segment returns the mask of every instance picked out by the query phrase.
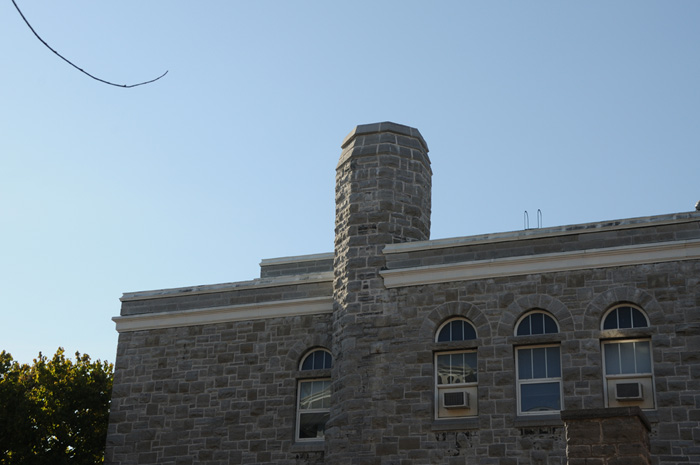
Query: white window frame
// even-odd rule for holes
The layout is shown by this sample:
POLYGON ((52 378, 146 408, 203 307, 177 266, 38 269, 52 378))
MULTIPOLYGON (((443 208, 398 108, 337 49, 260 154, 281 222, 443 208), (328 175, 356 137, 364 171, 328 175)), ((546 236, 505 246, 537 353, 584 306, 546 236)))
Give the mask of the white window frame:
MULTIPOLYGON (((549 415, 561 412, 564 398, 563 384, 561 374, 561 344, 540 344, 520 347, 515 347, 515 363, 516 397, 518 401, 518 415, 534 416, 537 415, 549 415), (520 361, 519 352, 523 350, 529 350, 550 347, 556 347, 559 352, 559 376, 549 376, 542 378, 538 378, 520 379, 520 361), (540 410, 532 412, 524 412, 522 409, 522 399, 521 386, 526 385, 549 384, 552 383, 559 383, 559 409, 554 409, 540 410)), ((534 361, 532 361, 532 370, 534 373, 534 361)), ((547 363, 545 363, 545 371, 547 368, 547 363)))
POLYGON ((319 436, 307 438, 302 438, 300 434, 301 432, 301 416, 307 414, 330 414, 330 406, 322 408, 301 409, 301 401, 302 385, 304 384, 316 382, 328 382, 328 397, 330 398, 331 378, 311 378, 307 379, 299 379, 297 386, 297 406, 296 423, 295 427, 296 431, 295 436, 295 440, 299 442, 304 442, 323 441, 325 437, 325 426, 322 434, 319 436))
MULTIPOLYGON (((529 416, 557 414, 561 412, 563 405, 563 385, 561 373, 561 348, 560 344, 542 344, 538 345, 533 345, 516 347, 515 355, 516 377, 516 389, 517 407, 518 415, 529 416), (550 377, 522 379, 520 377, 519 351, 530 350, 540 348, 550 348, 555 346, 559 351, 559 372, 560 376, 556 377, 550 377), (538 411, 523 411, 521 403, 522 401, 521 386, 526 385, 548 384, 558 382, 559 405, 559 409, 550 409, 538 411)), ((531 369, 534 373, 534 361, 531 361, 533 365, 531 369)), ((545 363, 545 371, 547 368, 547 363, 545 363)))
MULTIPOLYGON (((470 349, 468 350, 462 350, 442 351, 434 353, 434 383, 435 387, 434 392, 435 419, 454 418, 470 417, 478 415, 478 371, 477 367, 473 367, 476 381, 440 384, 438 369, 438 360, 439 356, 458 354, 477 354, 477 349, 470 349), (470 399, 468 408, 456 408, 446 409, 442 404, 442 395, 446 392, 456 392, 461 391, 468 395, 470 399)), ((478 366, 478 355, 475 362, 478 366)))
POLYGON ((655 397, 653 356, 651 340, 648 338, 635 338, 633 339, 614 339, 601 341, 602 348, 601 352, 603 365, 605 403, 606 407, 634 406, 638 406, 646 410, 651 410, 655 409, 655 397), (637 351, 633 350, 635 358, 635 371, 631 373, 608 374, 607 359, 606 354, 609 346, 625 344, 635 344, 639 342, 643 342, 648 343, 649 351, 649 372, 636 371, 636 364, 637 351), (641 382, 644 399, 632 400, 620 400, 615 398, 615 394, 613 386, 620 382, 633 382, 636 381, 641 382))
MULTIPOLYGON (((638 337, 620 338, 620 336, 631 335, 639 336, 639 330, 649 330, 650 326, 649 318, 645 311, 638 306, 627 303, 623 303, 611 307, 604 314, 600 322, 600 327, 603 334, 612 334, 618 338, 601 340, 601 350, 604 384, 605 407, 638 406, 645 410, 652 410, 656 408, 653 351, 651 337, 638 337), (607 359, 608 347, 615 344, 635 344, 639 342, 648 343, 649 353, 649 372, 637 372, 637 356, 636 345, 633 350, 635 369, 633 373, 608 374, 607 359), (639 382, 642 388, 643 399, 616 399, 615 392, 617 383, 639 382), (640 313, 645 320, 646 326, 635 326, 633 322, 631 328, 619 328, 619 309, 628 307, 640 313), (614 311, 618 311, 617 327, 605 329, 606 320, 614 311)), ((631 314, 632 323, 635 317, 631 314)))
POLYGON ((301 360, 298 367, 299 371, 304 375, 308 375, 309 377, 300 378, 297 382, 296 410, 295 431, 295 441, 300 442, 324 441, 325 424, 323 431, 320 436, 305 438, 301 438, 301 420, 303 415, 310 414, 330 414, 330 398, 331 378, 327 377, 312 376, 315 374, 323 374, 318 372, 321 370, 329 370, 332 366, 333 360, 331 352, 324 348, 318 347, 308 351, 301 360), (322 393, 327 389, 328 404, 326 407, 302 409, 301 406, 302 385, 315 382, 327 382, 328 384, 322 393), (330 366, 325 366, 317 367, 313 365, 309 368, 303 369, 304 365, 308 358, 313 356, 319 352, 323 352, 330 356, 330 366))
POLYGON ((459 316, 455 316, 446 320, 439 326, 435 332, 434 341, 441 346, 445 345, 445 350, 438 350, 434 354, 434 419, 440 419, 461 418, 472 417, 478 415, 478 357, 476 348, 460 349, 455 348, 449 351, 450 344, 462 342, 475 341, 478 337, 476 329, 470 320, 464 317, 459 316), (451 355, 453 354, 476 354, 476 359, 474 369, 474 373, 476 377, 476 381, 445 384, 439 384, 438 367, 438 356, 451 355), (461 321, 472 328, 475 337, 472 337, 455 340, 439 341, 439 337, 444 328, 456 321, 461 321), (469 396, 469 408, 444 408, 442 400, 442 395, 446 392, 461 392, 469 396))

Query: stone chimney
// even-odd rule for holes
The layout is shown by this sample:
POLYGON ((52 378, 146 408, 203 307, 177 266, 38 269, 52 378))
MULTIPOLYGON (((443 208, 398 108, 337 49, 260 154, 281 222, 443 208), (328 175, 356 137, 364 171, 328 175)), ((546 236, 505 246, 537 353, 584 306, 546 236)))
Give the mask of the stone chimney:
POLYGON ((427 145, 417 129, 389 122, 357 126, 344 140, 336 175, 336 224, 335 228, 333 348, 334 356, 332 405, 326 438, 326 463, 341 464, 349 463, 349 447, 354 457, 376 457, 381 432, 371 430, 372 418, 381 414, 380 404, 387 401, 384 373, 396 364, 387 356, 382 356, 380 331, 399 324, 394 307, 379 273, 386 265, 382 249, 388 244, 429 239, 431 198, 431 171, 427 145))

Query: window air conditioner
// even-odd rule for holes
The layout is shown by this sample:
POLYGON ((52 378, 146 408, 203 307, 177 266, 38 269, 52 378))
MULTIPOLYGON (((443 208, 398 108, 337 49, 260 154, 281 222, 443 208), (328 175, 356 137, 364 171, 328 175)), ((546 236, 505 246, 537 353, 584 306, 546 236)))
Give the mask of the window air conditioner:
POLYGON ((632 382, 618 383, 615 385, 616 395, 616 399, 621 401, 630 400, 642 400, 643 396, 642 383, 638 382, 632 382))
POLYGON ((443 404, 444 408, 448 409, 459 408, 469 408, 469 393, 464 391, 454 391, 450 392, 442 392, 443 400, 443 404))

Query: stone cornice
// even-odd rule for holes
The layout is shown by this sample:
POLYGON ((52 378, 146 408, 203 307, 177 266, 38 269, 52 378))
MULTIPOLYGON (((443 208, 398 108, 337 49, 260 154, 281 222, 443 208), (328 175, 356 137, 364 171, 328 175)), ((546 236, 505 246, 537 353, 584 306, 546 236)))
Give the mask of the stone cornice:
POLYGON ((380 271, 386 287, 393 288, 429 284, 541 273, 655 263, 672 261, 700 259, 700 240, 691 240, 606 248, 567 252, 513 257, 498 259, 464 262, 445 265, 439 265, 380 271))
POLYGON ((332 260, 334 257, 334 252, 328 253, 322 253, 306 255, 274 258, 262 259, 260 265, 262 267, 267 266, 280 265, 309 262, 313 261, 332 260))
POLYGON ((332 282, 333 278, 333 271, 326 272, 266 278, 261 278, 248 281, 177 288, 145 291, 124 293, 120 300, 121 302, 188 296, 224 292, 266 288, 272 287, 332 282))
POLYGON ((393 254, 458 247, 544 238, 622 230, 644 227, 652 227, 691 222, 700 222, 700 211, 664 215, 579 224, 487 234, 421 241, 389 244, 383 249, 383 254, 393 254))
POLYGON ((127 332, 189 326, 239 321, 287 317, 303 315, 329 313, 333 311, 333 297, 324 297, 268 302, 240 305, 206 308, 180 311, 113 317, 118 332, 127 332))

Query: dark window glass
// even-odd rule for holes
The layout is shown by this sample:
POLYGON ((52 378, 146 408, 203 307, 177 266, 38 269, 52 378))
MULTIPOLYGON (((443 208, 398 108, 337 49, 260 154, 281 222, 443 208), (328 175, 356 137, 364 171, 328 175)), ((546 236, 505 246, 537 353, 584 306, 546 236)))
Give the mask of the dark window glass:
POLYGON ((521 412, 533 412, 555 410, 560 410, 560 382, 550 382, 552 383, 520 384, 521 392, 521 412))
POLYGON ((617 314, 617 310, 614 310, 608 314, 604 321, 603 328, 605 330, 610 329, 614 329, 618 328, 617 314))
POLYGON ((547 373, 546 352, 545 348, 536 348, 532 349, 533 378, 547 378, 547 373))
POLYGON ((530 316, 531 320, 531 334, 544 334, 544 315, 541 313, 535 313, 530 316))
POLYGON ((642 312, 636 309, 632 309, 633 325, 634 328, 639 328, 648 326, 646 319, 642 313, 642 312))
POLYGON ((631 307, 622 307, 615 310, 618 312, 618 319, 619 323, 618 327, 619 329, 632 328, 632 322, 631 307))
POLYGON ((532 366, 532 361, 531 350, 527 349, 522 349, 517 351, 518 355, 518 359, 519 379, 533 379, 532 366))
POLYGON ((550 378, 561 377, 560 347, 546 347, 547 363, 547 377, 550 378))

